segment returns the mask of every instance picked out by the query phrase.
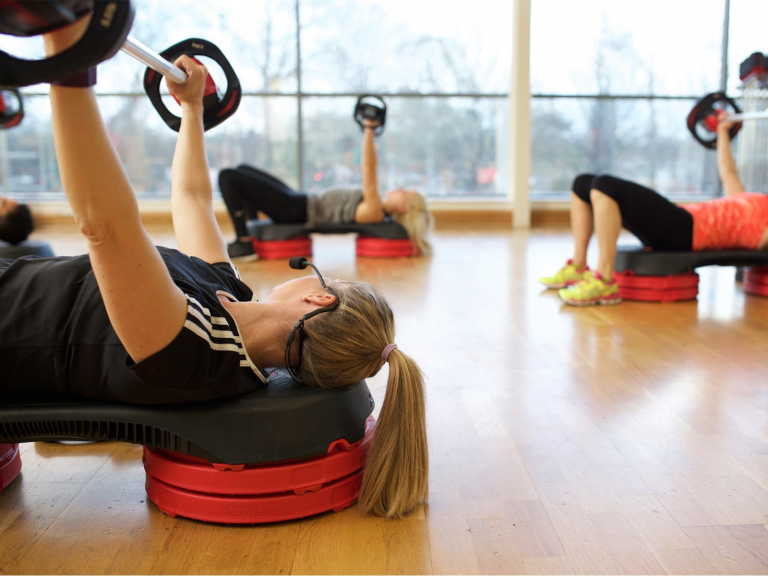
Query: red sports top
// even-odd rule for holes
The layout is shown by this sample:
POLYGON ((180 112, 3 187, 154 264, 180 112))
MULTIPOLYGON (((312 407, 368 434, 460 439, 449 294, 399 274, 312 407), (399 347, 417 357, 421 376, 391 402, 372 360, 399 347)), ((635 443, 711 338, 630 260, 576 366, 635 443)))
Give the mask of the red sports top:
POLYGON ((681 205, 693 216, 693 250, 756 249, 768 225, 768 195, 744 192, 711 201, 681 205))

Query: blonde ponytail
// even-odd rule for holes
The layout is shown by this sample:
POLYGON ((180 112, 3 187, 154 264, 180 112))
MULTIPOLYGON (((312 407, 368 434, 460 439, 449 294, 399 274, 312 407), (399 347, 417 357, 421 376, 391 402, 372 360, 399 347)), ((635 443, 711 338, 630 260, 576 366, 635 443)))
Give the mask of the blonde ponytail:
MULTIPOLYGON (((426 430, 425 391, 423 374, 414 360, 397 348, 389 352, 389 374, 387 388, 373 437, 359 498, 360 505, 367 512, 384 517, 401 518, 420 503, 426 502, 428 494, 428 450, 426 430)), ((307 384, 325 387, 342 387, 376 375, 383 365, 382 351, 394 341, 394 320, 392 312, 385 300, 372 286, 361 283, 333 283, 341 304, 333 312, 318 315, 306 322, 302 364, 300 376, 307 384)))
POLYGON ((422 374, 415 362, 400 350, 393 350, 389 358, 389 375, 387 389, 378 420, 373 435, 373 439, 359 497, 359 503, 366 512, 385 517, 401 518, 409 513, 418 505, 426 502, 428 495, 428 453, 425 410, 425 394, 422 374))
POLYGON ((422 194, 414 192, 409 204, 409 210, 405 213, 396 213, 392 215, 392 218, 406 229, 408 236, 422 255, 431 255, 432 249, 430 238, 434 225, 434 219, 432 215, 428 210, 426 200, 422 194))

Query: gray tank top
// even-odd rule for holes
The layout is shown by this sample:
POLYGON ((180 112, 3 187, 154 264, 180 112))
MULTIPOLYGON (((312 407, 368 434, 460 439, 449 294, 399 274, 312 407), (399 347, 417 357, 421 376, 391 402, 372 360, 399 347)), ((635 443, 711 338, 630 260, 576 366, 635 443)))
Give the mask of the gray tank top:
POLYGON ((313 228, 325 224, 337 223, 341 224, 348 223, 354 223, 356 207, 362 202, 363 196, 362 189, 352 188, 329 188, 321 194, 309 194, 307 207, 308 225, 313 228))

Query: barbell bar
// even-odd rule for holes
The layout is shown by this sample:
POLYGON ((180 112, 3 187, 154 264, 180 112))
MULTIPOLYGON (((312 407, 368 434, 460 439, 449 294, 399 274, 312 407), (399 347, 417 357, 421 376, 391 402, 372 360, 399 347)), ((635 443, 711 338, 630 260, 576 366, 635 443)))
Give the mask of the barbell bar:
POLYGON ((140 62, 151 68, 164 76, 169 77, 177 83, 184 83, 187 79, 186 73, 180 68, 176 66, 142 43, 131 36, 127 36, 120 50, 131 56, 140 62))
POLYGON ((768 119, 768 109, 763 111, 743 112, 730 115, 727 118, 728 121, 733 121, 740 122, 746 120, 755 120, 768 119))

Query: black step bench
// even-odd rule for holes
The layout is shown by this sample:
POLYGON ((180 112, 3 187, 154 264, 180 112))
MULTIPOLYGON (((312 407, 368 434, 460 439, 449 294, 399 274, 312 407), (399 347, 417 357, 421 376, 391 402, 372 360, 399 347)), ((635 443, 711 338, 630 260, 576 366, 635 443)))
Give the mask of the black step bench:
POLYGON ((373 424, 373 399, 365 381, 343 389, 312 388, 297 383, 281 370, 271 377, 265 387, 241 397, 204 402, 170 405, 141 405, 73 399, 3 399, 0 403, 0 449, 0 467, 6 470, 4 486, 8 484, 8 470, 20 469, 20 457, 2 459, 12 453, 9 447, 22 442, 75 440, 128 442, 144 446, 147 494, 165 513, 207 521, 230 523, 249 523, 281 521, 344 508, 356 502, 373 424))
POLYGON ((744 290, 749 293, 768 297, 768 268, 768 251, 742 250, 712 251, 656 251, 639 247, 618 246, 614 265, 614 269, 622 298, 630 300, 663 301, 672 301, 694 299, 698 293, 698 275, 694 269, 710 265, 745 267, 744 278, 744 290))
POLYGON ((392 220, 371 224, 327 224, 311 227, 307 224, 277 224, 268 219, 250 220, 246 225, 253 239, 254 248, 261 259, 277 259, 312 255, 312 243, 311 234, 357 234, 356 245, 356 255, 366 257, 404 257, 416 255, 420 253, 410 239, 407 232, 403 226, 392 220))

